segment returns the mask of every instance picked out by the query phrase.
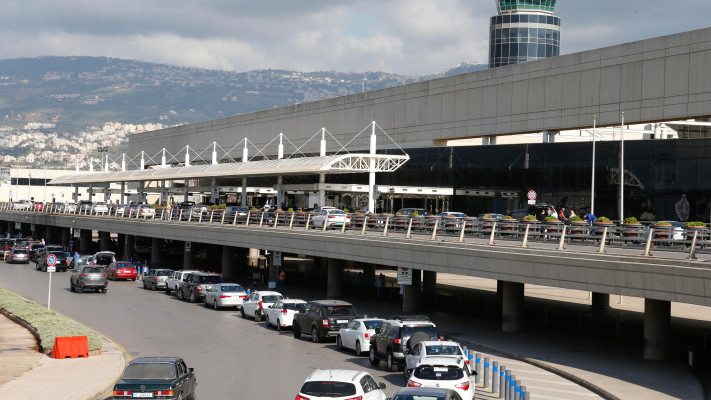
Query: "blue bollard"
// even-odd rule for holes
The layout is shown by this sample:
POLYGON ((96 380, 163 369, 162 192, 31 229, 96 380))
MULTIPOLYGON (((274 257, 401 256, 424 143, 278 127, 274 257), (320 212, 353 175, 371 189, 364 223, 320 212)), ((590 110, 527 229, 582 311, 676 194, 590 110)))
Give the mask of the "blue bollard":
POLYGON ((499 398, 501 398, 505 399, 506 383, 506 369, 505 365, 500 367, 499 376, 500 377, 499 384, 499 398))
POLYGON ((483 385, 484 389, 488 389, 489 388, 490 380, 490 359, 486 356, 484 359, 484 368, 483 385))
POLYGON ((492 383, 492 392, 494 395, 498 394, 499 390, 499 366, 497 361, 493 362, 492 383))
POLYGON ((515 385, 516 377, 515 375, 511 375, 509 381, 509 383, 508 400, 514 400, 515 398, 515 385))
POLYGON ((503 398, 506 400, 510 400, 509 396, 510 392, 511 371, 506 371, 505 380, 505 384, 504 388, 505 390, 503 394, 503 398))
POLYGON ((521 400, 521 389, 520 380, 516 380, 514 383, 515 388, 514 389, 514 400, 521 400))
POLYGON ((475 369, 477 373, 475 377, 475 382, 478 386, 479 382, 480 384, 482 372, 481 370, 482 364, 481 359, 481 355, 480 353, 476 353, 475 362, 476 369, 475 369))

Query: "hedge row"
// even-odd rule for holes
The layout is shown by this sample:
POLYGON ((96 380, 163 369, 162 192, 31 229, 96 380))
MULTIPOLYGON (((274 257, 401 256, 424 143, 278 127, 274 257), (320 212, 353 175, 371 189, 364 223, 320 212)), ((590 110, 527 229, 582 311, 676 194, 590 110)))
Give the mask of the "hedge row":
POLYGON ((40 339, 40 346, 44 352, 48 353, 52 351, 56 337, 83 336, 87 336, 88 340, 88 347, 89 351, 102 349, 102 342, 99 336, 95 332, 73 320, 49 310, 45 307, 30 301, 14 293, 3 288, 0 288, 0 309, 4 310, 29 324, 38 332, 40 339))

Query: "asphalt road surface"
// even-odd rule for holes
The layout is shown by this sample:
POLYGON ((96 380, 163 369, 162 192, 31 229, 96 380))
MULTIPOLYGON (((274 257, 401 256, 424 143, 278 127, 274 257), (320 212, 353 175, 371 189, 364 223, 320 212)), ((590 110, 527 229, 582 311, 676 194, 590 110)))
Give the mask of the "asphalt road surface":
MULTIPOLYGON (((181 301, 160 291, 143 290, 140 281, 110 281, 107 293, 72 293, 69 289, 69 272, 52 273, 51 308, 68 316, 103 334, 124 347, 133 357, 148 356, 179 356, 185 358, 187 366, 195 368, 198 381, 198 399, 246 399, 250 398, 293 399, 307 376, 315 369, 344 369, 365 370, 371 373, 377 382, 387 383, 385 391, 389 397, 406 383, 401 372, 391 373, 370 366, 367 357, 357 357, 352 353, 336 351, 335 342, 315 344, 310 342, 310 338, 294 339, 290 331, 280 333, 250 319, 242 319, 239 313, 233 310, 215 311, 196 304, 181 301)), ((35 271, 34 264, 6 264, 0 261, 2 272, 0 285, 40 304, 47 305, 49 273, 35 271)))

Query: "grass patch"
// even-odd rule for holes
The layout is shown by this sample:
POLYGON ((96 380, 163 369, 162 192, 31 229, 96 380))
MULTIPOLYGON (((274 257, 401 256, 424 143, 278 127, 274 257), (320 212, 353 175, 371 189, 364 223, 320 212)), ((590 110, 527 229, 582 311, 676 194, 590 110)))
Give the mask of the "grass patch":
POLYGON ((102 349, 102 342, 99 336, 95 332, 71 319, 47 309, 48 308, 32 302, 4 288, 0 288, 0 308, 12 314, 18 318, 24 321, 36 329, 40 337, 40 346, 44 352, 51 352, 53 348, 56 337, 87 336, 88 340, 88 347, 89 351, 102 349))

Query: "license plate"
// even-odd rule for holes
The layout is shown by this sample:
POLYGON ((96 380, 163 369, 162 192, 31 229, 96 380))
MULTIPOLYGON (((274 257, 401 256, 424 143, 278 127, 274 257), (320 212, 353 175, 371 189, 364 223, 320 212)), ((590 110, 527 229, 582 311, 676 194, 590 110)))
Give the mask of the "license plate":
POLYGON ((153 397, 153 393, 152 392, 138 393, 134 392, 133 395, 134 398, 151 398, 153 397))
POLYGON ((350 321, 346 320, 337 320, 336 322, 340 324, 348 323, 350 321))
POLYGON ((101 278, 98 276, 90 276, 91 281, 92 280, 97 280, 101 278))

